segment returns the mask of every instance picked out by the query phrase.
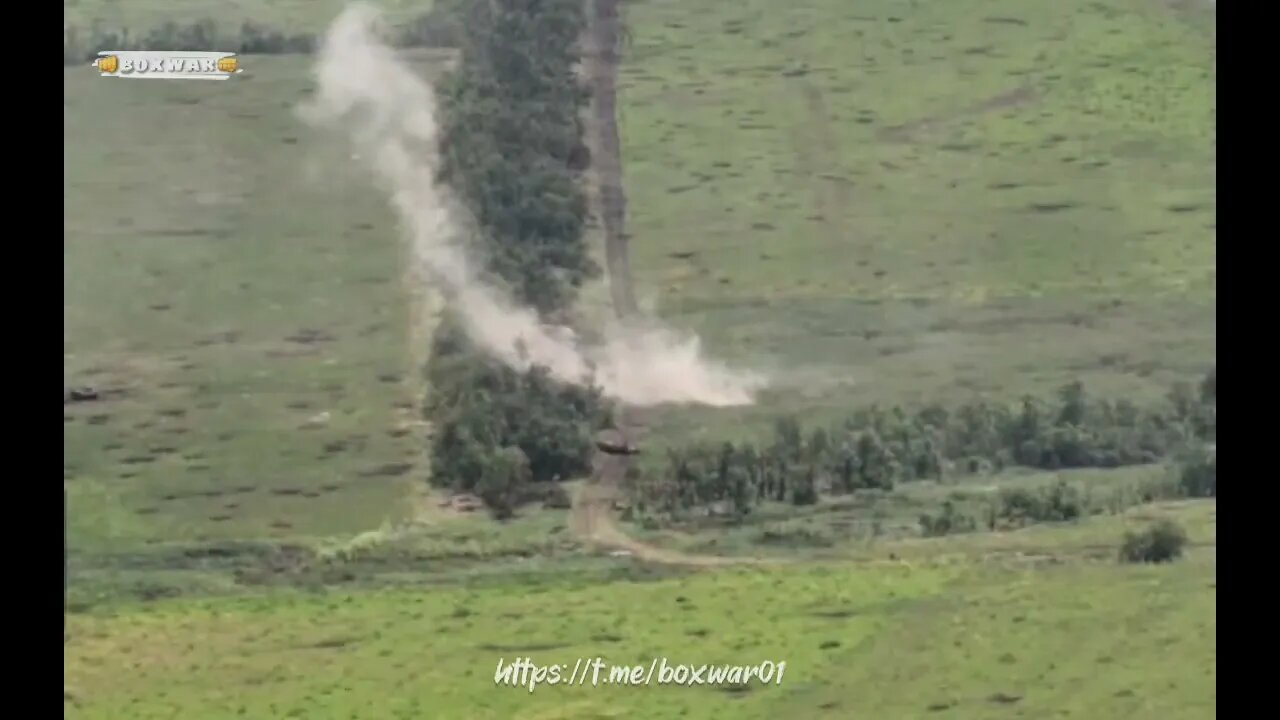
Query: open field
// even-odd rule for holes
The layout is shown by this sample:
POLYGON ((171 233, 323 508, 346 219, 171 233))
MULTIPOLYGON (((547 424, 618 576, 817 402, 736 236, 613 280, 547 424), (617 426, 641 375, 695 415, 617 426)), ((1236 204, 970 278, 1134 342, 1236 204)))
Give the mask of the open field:
POLYGON ((64 483, 70 492, 72 553, 108 551, 164 540, 316 536, 359 532, 413 513, 412 498, 422 483, 422 432, 415 409, 421 390, 409 341, 410 315, 401 242, 383 200, 346 158, 343 143, 315 136, 292 113, 311 83, 306 57, 270 57, 245 62, 250 78, 221 85, 106 81, 85 68, 66 71, 65 129, 64 380, 68 386, 93 385, 103 394, 99 401, 64 406, 64 483), (138 117, 155 118, 140 132, 138 117))
POLYGON ((65 660, 67 718, 219 717, 462 718, 536 717, 591 718, 624 716, 656 718, 721 716, 730 707, 734 717, 1077 717, 1095 719, 1138 717, 1203 718, 1212 714, 1215 695, 1216 558, 1213 501, 1142 510, 1174 514, 1185 522, 1197 547, 1173 566, 1130 567, 1073 547, 1073 542, 1114 546, 1123 522, 1116 518, 1096 519, 1078 526, 890 545, 906 562, 820 562, 764 568, 729 569, 641 582, 630 580, 585 583, 548 576, 541 586, 514 581, 419 591, 296 593, 127 606, 69 618, 65 660), (578 656, 602 656, 608 661, 645 665, 653 655, 691 663, 788 662, 782 684, 733 693, 713 688, 539 687, 535 692, 492 685, 497 659, 528 655, 540 663, 573 663, 578 656), (1042 554, 1035 563, 997 555, 1002 546, 1042 554))
POLYGON ((1106 3, 914 2, 816 0, 780 5, 761 0, 734 4, 654 0, 624 5, 631 39, 618 86, 634 282, 669 319, 700 331, 714 354, 776 371, 780 385, 757 407, 741 413, 667 413, 655 422, 655 436, 732 435, 782 409, 833 415, 858 402, 910 403, 1046 391, 1077 376, 1101 393, 1137 397, 1163 392, 1170 382, 1199 372, 1214 359, 1216 262, 1214 25, 1212 15, 1145 0, 1106 3))
MULTIPOLYGON (((1043 9, 931 2, 902 13, 895 4, 818 1, 772 9, 655 1, 626 6, 630 35, 620 92, 634 271, 641 294, 657 295, 662 315, 702 333, 712 354, 785 372, 760 406, 737 412, 682 410, 654 414, 653 442, 756 433, 780 410, 803 411, 809 418, 840 417, 856 403, 948 401, 984 393, 1004 400, 1080 377, 1095 393, 1140 398, 1163 393, 1171 381, 1198 375, 1215 357, 1212 32, 1159 3, 1128 0, 1105 12, 1080 1, 1043 9), (1001 103, 983 100, 1023 86, 1036 88, 1001 103), (847 24, 857 42, 836 41, 847 24)), ((420 483, 420 435, 408 426, 414 395, 398 242, 386 207, 362 176, 343 170, 341 144, 316 140, 291 112, 311 82, 304 57, 260 57, 246 62, 253 78, 216 88, 105 82, 88 71, 67 71, 66 380, 119 391, 106 402, 68 407, 65 468, 73 505, 91 501, 101 512, 74 516, 73 548, 178 538, 315 535, 357 532, 406 514, 405 489, 420 483), (171 118, 139 135, 129 113, 144 110, 171 118)), ((329 17, 315 8, 287 13, 290 24, 329 17)))
MULTIPOLYGON (((312 89, 311 57, 246 56, 244 77, 227 83, 122 82, 74 66, 65 72, 64 385, 95 387, 98 400, 64 403, 64 485, 69 497, 69 610, 63 663, 67 718, 600 718, 605 717, 1212 718, 1216 693, 1216 501, 1160 503, 1071 523, 925 539, 913 537, 921 513, 978 503, 1000 489, 1067 481, 1103 496, 1159 477, 1164 467, 949 478, 946 483, 903 483, 888 497, 863 493, 802 508, 769 504, 739 524, 708 520, 621 531, 665 557, 683 553, 769 560, 746 567, 698 568, 647 563, 593 546, 566 509, 527 507, 506 524, 443 507, 426 484, 420 367, 428 329, 391 211, 338 139, 310 131, 293 112, 312 89), (787 661, 783 684, 736 693, 713 688, 494 688, 490 672, 516 655, 571 665, 580 655, 627 663, 787 661), (1115 554, 1124 530, 1175 517, 1192 539, 1185 558, 1167 566, 1120 565, 1115 554)), ((699 331, 709 355, 773 373, 777 382, 753 408, 647 410, 646 462, 679 441, 760 437, 780 412, 800 413, 807 427, 846 416, 860 404, 954 403, 980 395, 1002 404, 1080 378, 1094 397, 1151 401, 1177 380, 1197 380, 1216 359, 1216 28, 1209 4, 1155 0, 1024 2, 1017 0, 639 0, 623 3, 628 38, 618 85, 631 264, 637 294, 674 325, 699 331)), ((65 0, 68 24, 147 28, 211 14, 192 2, 65 0)), ((255 0, 218 5, 219 28, 250 20, 289 32, 320 32, 345 3, 255 0)), ((395 20, 424 13, 429 2, 383 1, 395 20)), ((441 72, 449 53, 415 53, 424 76, 441 72)), ((590 312, 608 296, 599 286, 584 292, 590 312)))

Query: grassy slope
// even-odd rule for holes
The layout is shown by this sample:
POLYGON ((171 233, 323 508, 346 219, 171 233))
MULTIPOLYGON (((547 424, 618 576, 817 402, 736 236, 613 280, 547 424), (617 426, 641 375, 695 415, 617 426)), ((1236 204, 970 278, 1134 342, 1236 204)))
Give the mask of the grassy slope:
POLYGON ((930 717, 929 707, 949 706, 947 717, 1200 718, 1212 713, 1215 693, 1213 618, 1216 610, 1214 502, 1199 502, 1164 508, 1187 523, 1198 546, 1178 564, 1159 567, 1120 566, 1109 554, 1091 560, 1088 547, 1114 547, 1123 522, 1116 517, 1007 535, 920 541, 895 547, 909 564, 812 563, 765 569, 719 571, 647 582, 552 582, 534 587, 515 581, 421 592, 333 593, 169 602, 69 618, 65 662, 68 718, 167 717, 499 718, 504 717, 586 718, 625 717, 859 717, 930 717), (713 688, 540 688, 533 692, 492 686, 496 659, 523 656, 571 665, 582 655, 635 665, 663 655, 675 662, 755 663, 767 659, 789 663, 782 684, 734 695, 713 688), (1000 549, 1056 555, 1037 567, 1016 554, 998 560, 1000 549))
POLYGON ((700 331, 716 354, 779 370, 780 385, 761 408, 737 414, 690 412, 667 415, 669 437, 741 432, 740 419, 764 417, 781 407, 831 414, 859 401, 909 402, 1047 390, 1073 376, 1102 391, 1148 396, 1213 361, 1215 330, 1215 98, 1213 16, 1172 10, 1163 2, 1132 0, 1110 3, 935 0, 918 2, 810 0, 801 3, 650 1, 625 5, 632 42, 621 73, 620 106, 636 285, 656 298, 663 314, 700 331))
MULTIPOLYGON (((1151 395, 1211 362, 1215 353, 1212 29, 1159 3, 1127 0, 1106 16, 1083 1, 1033 8, 934 2, 847 4, 824 0, 779 6, 653 1, 626 6, 633 41, 624 70, 621 107, 638 286, 659 294, 663 314, 701 331, 715 354, 790 370, 761 406, 742 412, 680 411, 659 418, 657 439, 750 433, 780 409, 803 409, 811 419, 845 412, 855 401, 907 402, 1042 390, 1079 375, 1103 392, 1151 395), (989 100, 1025 86, 1035 92, 1005 107, 989 100), (1049 214, 1028 209, 1036 202, 1076 205, 1049 214)), ((126 387, 131 396, 69 410, 66 475, 74 498, 102 508, 92 518, 77 514, 73 544, 134 543, 148 538, 318 535, 367 529, 394 512, 403 481, 367 473, 410 462, 420 442, 396 426, 408 402, 405 296, 397 281, 398 245, 382 202, 363 180, 338 171, 339 150, 311 140, 291 112, 310 80, 300 58, 258 58, 249 63, 255 78, 212 89, 165 83, 120 85, 74 69, 67 72, 66 380, 126 387), (322 330, 337 339, 308 346, 286 340, 302 329, 322 330), (138 134, 133 107, 168 118, 138 134), (308 416, 329 411, 327 428, 299 431, 308 416)), ((314 8, 281 15, 299 27, 328 16, 314 8)), ((141 18, 150 5, 131 2, 127 15, 141 18)))
MULTIPOLYGON (((1051 4, 808 0, 790 3, 648 0, 626 5, 632 36, 621 107, 638 287, 659 295, 662 313, 703 332, 717 354, 810 370, 752 413, 669 413, 668 436, 746 432, 781 406, 833 414, 860 400, 906 401, 1047 388, 1074 374, 1105 390, 1150 393, 1213 359, 1214 261, 1212 34, 1197 16, 1172 15, 1164 3, 1125 0, 1110 19, 1078 1, 1051 4), (1015 93, 1027 81, 1039 90, 1032 100, 1015 93), (1076 204, 1053 212, 1029 209, 1034 204, 1076 204)), ((579 558, 559 513, 537 514, 500 532, 473 517, 425 527, 385 575, 440 576, 461 556, 492 558, 475 586, 302 595, 277 590, 252 597, 120 605, 69 618, 65 662, 68 717, 490 717, 712 716, 1029 717, 1203 717, 1213 711, 1214 503, 1172 506, 1201 546, 1174 567, 1128 568, 1110 562, 1123 520, 1099 517, 1079 526, 853 547, 851 553, 905 558, 912 566, 824 564, 682 576, 646 583, 561 579, 572 566, 628 573, 627 560, 579 558), (788 659, 784 685, 735 697, 709 689, 493 689, 492 664, 521 650, 560 663, 586 654, 638 663, 657 653, 698 662, 788 659)), ((349 536, 414 511, 408 499, 421 471, 381 467, 416 462, 421 441, 403 427, 410 391, 405 301, 394 229, 380 199, 360 177, 341 173, 341 146, 314 142, 289 112, 310 80, 301 58, 246 60, 254 79, 215 87, 110 82, 73 69, 66 75, 65 378, 129 394, 67 410, 64 483, 71 494, 72 547, 80 567, 111 576, 103 552, 127 564, 158 541, 349 536), (332 342, 291 342, 301 329, 324 330, 332 342), (299 425, 324 410, 329 424, 303 431, 299 425)), ((98 17, 134 28, 206 15, 192 4, 67 2, 68 20, 98 17)), ((319 30, 338 4, 253 2, 220 6, 219 23, 248 18, 297 30, 319 30)), ((840 519, 795 520, 831 530, 840 519)), ((149 566, 175 560, 157 548, 149 566)))
POLYGON ((359 173, 348 170, 343 141, 314 136, 292 113, 311 80, 304 58, 256 58, 245 63, 251 77, 222 84, 136 83, 102 79, 87 69, 66 71, 64 378, 69 385, 90 384, 110 394, 103 401, 66 406, 64 478, 70 493, 72 551, 136 546, 140 541, 323 535, 369 529, 388 516, 403 515, 422 439, 407 426, 416 394, 406 339, 409 321, 397 230, 382 200, 359 173), (328 413, 327 423, 305 427, 319 413, 328 413))

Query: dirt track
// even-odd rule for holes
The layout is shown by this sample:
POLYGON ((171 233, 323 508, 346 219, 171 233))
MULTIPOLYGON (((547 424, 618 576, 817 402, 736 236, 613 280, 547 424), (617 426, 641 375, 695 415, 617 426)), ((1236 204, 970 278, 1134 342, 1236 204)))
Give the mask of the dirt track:
MULTIPOLYGON (((622 319, 637 313, 628 256, 628 237, 625 231, 625 197, 622 178, 622 162, 617 119, 616 87, 622 37, 621 0, 583 0, 589 23, 584 40, 583 69, 592 92, 591 106, 585 118, 587 142, 591 152, 588 193, 594 214, 602 220, 607 274, 615 314, 622 319)), ((649 562, 697 566, 713 566, 765 562, 761 559, 690 555, 648 545, 627 536, 618 525, 614 502, 622 496, 622 485, 633 457, 607 454, 597 451, 592 477, 574 494, 569 526, 575 535, 598 547, 624 551, 649 562)), ((619 430, 633 443, 643 442, 646 424, 643 410, 635 407, 620 407, 616 421, 619 430)))
POLYGON ((645 561, 664 564, 704 567, 762 563, 766 560, 755 558, 735 558, 719 556, 693 555, 655 547, 627 536, 618 525, 612 504, 617 496, 616 486, 610 485, 610 481, 601 476, 600 481, 593 480, 581 486, 573 499, 573 506, 570 517, 570 528, 576 536, 597 547, 628 552, 632 556, 645 561))
MULTIPOLYGON (((598 451, 594 460, 592 477, 578 488, 573 497, 569 525, 575 536, 599 548, 624 551, 639 559, 656 563, 702 567, 770 563, 774 561, 765 558, 694 555, 656 547, 629 537, 619 525, 614 505, 615 501, 623 497, 622 485, 629 465, 634 461, 634 456, 614 455, 598 451)), ((618 423, 629 441, 636 443, 643 439, 646 426, 643 410, 625 406, 619 410, 618 423)))
POLYGON ((586 120, 586 139, 591 155, 589 198, 603 226, 608 283, 615 312, 620 319, 636 314, 637 310, 629 269, 628 238, 625 229, 626 201, 622 180, 621 146, 617 118, 617 78, 622 36, 621 0, 583 0, 589 23, 583 43, 583 67, 591 93, 591 101, 586 120))

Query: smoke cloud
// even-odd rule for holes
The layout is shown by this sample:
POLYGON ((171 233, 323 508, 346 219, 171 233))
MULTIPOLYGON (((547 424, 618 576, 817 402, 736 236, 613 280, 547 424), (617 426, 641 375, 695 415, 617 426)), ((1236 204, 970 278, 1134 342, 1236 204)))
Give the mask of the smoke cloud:
POLYGON ((388 195, 412 245, 415 274, 450 300, 473 341, 484 351, 517 369, 543 364, 560 381, 579 384, 594 382, 610 396, 632 404, 694 403, 716 406, 749 404, 764 382, 759 375, 734 371, 703 358, 697 337, 685 337, 653 321, 606 326, 601 343, 583 344, 570 328, 543 325, 534 311, 516 304, 507 292, 485 282, 463 246, 465 215, 449 191, 434 180, 439 160, 434 92, 378 38, 376 10, 361 4, 344 10, 326 34, 315 69, 318 82, 317 96, 300 110, 307 123, 345 131, 353 144, 353 160, 366 164, 388 195))

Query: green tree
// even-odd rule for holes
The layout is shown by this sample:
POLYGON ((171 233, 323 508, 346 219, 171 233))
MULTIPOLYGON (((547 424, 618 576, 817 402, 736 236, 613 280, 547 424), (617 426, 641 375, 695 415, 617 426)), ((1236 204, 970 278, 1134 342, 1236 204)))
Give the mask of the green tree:
MULTIPOLYGON (((508 287, 516 301, 534 308, 544 319, 563 320, 582 282, 598 273, 584 239, 587 205, 578 177, 583 151, 581 110, 588 96, 577 79, 578 39, 584 20, 581 0, 490 0, 460 3, 452 0, 448 12, 460 51, 459 62, 439 86, 441 179, 452 187, 476 223, 471 248, 492 278, 508 287)), ((466 490, 481 485, 481 496, 509 506, 511 477, 527 474, 526 482, 553 481, 587 473, 593 448, 591 433, 609 411, 598 392, 558 383, 543 368, 515 371, 482 355, 448 317, 437 330, 427 371, 431 390, 425 414, 436 432, 430 448, 434 482, 466 490)), ((672 493, 695 493, 697 488, 676 486, 672 493)))
POLYGON ((1184 494, 1190 497, 1216 497, 1216 446, 1200 446, 1185 451, 1179 462, 1179 484, 1184 494))
POLYGON ((1059 391, 1059 398, 1062 404, 1057 419, 1058 424, 1079 426, 1084 425, 1088 408, 1087 398, 1083 384, 1077 380, 1062 387, 1059 391))
POLYGON ((483 468, 479 477, 477 493, 498 519, 505 519, 513 514, 515 504, 530 479, 529 461, 520 448, 507 446, 494 453, 485 456, 483 468))

